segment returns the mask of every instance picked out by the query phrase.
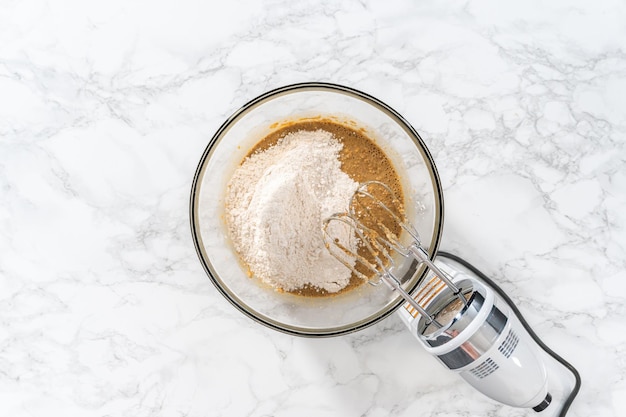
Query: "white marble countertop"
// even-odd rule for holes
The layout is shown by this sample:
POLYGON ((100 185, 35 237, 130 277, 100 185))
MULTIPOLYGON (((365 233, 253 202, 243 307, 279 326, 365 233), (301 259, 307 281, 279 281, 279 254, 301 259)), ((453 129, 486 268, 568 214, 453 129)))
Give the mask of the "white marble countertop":
POLYGON ((225 118, 248 100, 272 88, 300 81, 326 81, 348 85, 376 96, 401 112, 420 132, 434 155, 445 190, 446 218, 442 248, 462 255, 490 274, 510 293, 540 337, 581 371, 584 385, 568 416, 625 416, 622 401, 626 396, 626 7, 623 2, 540 2, 456 1, 434 2, 389 1, 299 2, 100 1, 4 1, 0 6, 0 411, 2 416, 458 416, 533 416, 535 412, 502 406, 482 396, 422 351, 396 315, 351 336, 320 340, 292 337, 260 326, 236 311, 212 286, 196 256, 189 229, 188 198, 194 170, 209 139, 225 118))

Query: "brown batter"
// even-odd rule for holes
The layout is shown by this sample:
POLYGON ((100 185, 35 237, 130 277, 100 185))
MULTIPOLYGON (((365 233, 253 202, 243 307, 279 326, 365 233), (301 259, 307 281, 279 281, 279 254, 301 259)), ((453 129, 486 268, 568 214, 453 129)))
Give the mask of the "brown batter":
MULTIPOLYGON (((380 181, 388 185, 396 195, 399 201, 392 202, 387 196, 381 194, 376 196, 389 206, 399 206, 402 211, 404 207, 404 198, 399 177, 390 160, 380 148, 360 129, 343 124, 327 119, 305 119, 283 124, 256 144, 246 156, 262 151, 272 146, 281 138, 290 133, 303 130, 309 131, 324 130, 333 134, 335 138, 343 144, 343 148, 340 154, 341 169, 355 181, 359 183, 374 180, 380 181)), ((306 296, 328 296, 349 291, 363 284, 365 281, 353 275, 348 285, 337 293, 329 293, 316 287, 305 287, 293 292, 296 294, 306 296)), ((399 235, 400 231, 396 222, 384 211, 375 210, 375 216, 379 224, 382 224, 390 229, 392 233, 399 235)), ((361 247, 359 254, 371 260, 371 255, 361 247)), ((359 268, 357 263, 358 272, 366 273, 365 268, 359 268)), ((376 194, 375 188, 372 193, 376 194)))

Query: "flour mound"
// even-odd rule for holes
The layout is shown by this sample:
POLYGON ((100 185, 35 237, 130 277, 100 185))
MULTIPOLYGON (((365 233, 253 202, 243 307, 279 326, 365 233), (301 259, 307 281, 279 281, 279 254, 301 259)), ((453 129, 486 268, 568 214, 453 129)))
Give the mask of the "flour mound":
MULTIPOLYGON (((293 132, 280 139, 276 145, 248 157, 235 172, 228 185, 225 199, 228 229, 236 250, 248 266, 253 275, 277 289, 294 291, 310 285, 333 293, 346 287, 352 272, 332 256, 325 247, 321 231, 322 221, 334 213, 344 211, 358 184, 340 169, 339 153, 343 145, 329 132, 322 130, 293 132)), ((333 236, 348 245, 353 233, 347 226, 334 225, 333 236)))

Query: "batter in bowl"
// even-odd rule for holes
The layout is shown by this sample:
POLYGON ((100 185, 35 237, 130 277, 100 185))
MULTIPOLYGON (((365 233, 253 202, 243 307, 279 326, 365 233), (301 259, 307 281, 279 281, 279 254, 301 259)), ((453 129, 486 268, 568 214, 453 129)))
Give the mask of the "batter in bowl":
MULTIPOLYGON (((321 235, 321 221, 333 213, 346 210, 349 199, 359 183, 372 180, 384 182, 390 186, 400 201, 404 201, 400 180, 390 160, 366 133, 365 129, 328 119, 320 118, 299 120, 282 124, 255 145, 241 163, 227 187, 226 198, 226 222, 236 250, 251 275, 278 291, 284 291, 304 296, 329 296, 352 290, 365 282, 326 252, 321 235)), ((398 224, 383 216, 379 220, 393 228, 398 224)), ((343 237, 348 240, 350 231, 346 230, 343 237)))

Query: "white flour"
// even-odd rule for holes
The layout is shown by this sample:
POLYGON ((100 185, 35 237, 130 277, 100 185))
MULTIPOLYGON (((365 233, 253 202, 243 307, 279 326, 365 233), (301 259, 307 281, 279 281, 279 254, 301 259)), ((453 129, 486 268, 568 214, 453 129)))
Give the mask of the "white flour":
MULTIPOLYGON (((338 155, 343 145, 335 139, 331 133, 322 130, 312 131, 299 131, 288 134, 275 145, 262 152, 253 154, 237 169, 228 185, 225 200, 229 232, 235 247, 254 275, 275 288, 290 291, 299 289, 308 284, 332 292, 337 292, 348 284, 352 272, 330 255, 324 245, 321 229, 322 220, 333 213, 345 211, 350 197, 359 185, 341 170, 338 155)), ((349 240, 351 232, 347 229, 333 234, 345 242, 349 240)))

